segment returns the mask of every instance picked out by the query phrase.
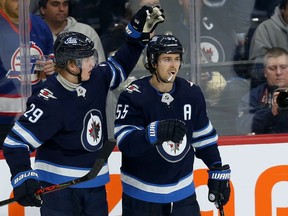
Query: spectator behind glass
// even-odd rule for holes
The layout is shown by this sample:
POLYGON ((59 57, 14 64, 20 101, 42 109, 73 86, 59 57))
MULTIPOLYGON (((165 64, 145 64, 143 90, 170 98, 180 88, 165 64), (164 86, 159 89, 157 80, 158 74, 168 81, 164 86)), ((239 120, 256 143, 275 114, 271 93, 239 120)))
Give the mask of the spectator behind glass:
POLYGON ((278 91, 274 92, 276 88, 283 88, 287 90, 288 86, 288 53, 285 49, 278 47, 273 48, 269 49, 264 58, 264 75, 266 79, 265 83, 260 85, 253 89, 243 97, 239 105, 238 112, 238 116, 236 119, 236 127, 241 134, 248 134, 253 133, 257 134, 274 133, 284 133, 288 132, 288 109, 279 108, 277 100, 279 93, 278 91))
POLYGON ((69 0, 39 0, 39 10, 45 21, 51 29, 53 36, 55 42, 57 36, 61 33, 65 32, 70 31, 78 32, 83 34, 90 38, 94 43, 95 48, 98 52, 99 62, 105 61, 104 51, 99 37, 95 30, 90 26, 86 24, 78 22, 73 17, 69 16, 69 0))
MULTIPOLYGON (((2 6, 0 12, 0 24, 1 28, 0 35, 0 57, 3 64, 2 70, 0 72, 0 149, 4 139, 12 126, 13 126, 14 122, 22 112, 21 105, 21 91, 20 62, 20 53, 19 30, 19 5, 18 1, 12 0, 1 0, 2 6)), ((39 17, 31 14, 30 17, 30 56, 34 59, 44 55, 53 55, 53 38, 50 30, 46 23, 39 17)), ((54 71, 54 64, 52 60, 45 61, 41 72, 36 72, 35 67, 32 67, 31 72, 31 82, 33 89, 40 84, 42 72, 50 76, 54 71)))
POLYGON ((255 66, 251 72, 251 76, 255 83, 252 87, 255 87, 261 83, 265 82, 262 63, 263 61, 263 57, 268 50, 273 47, 283 47, 284 49, 288 49, 288 27, 287 29, 288 21, 288 0, 282 0, 279 5, 275 9, 274 13, 269 20, 264 21, 259 25, 255 31, 251 41, 249 53, 249 60, 255 60, 255 66))

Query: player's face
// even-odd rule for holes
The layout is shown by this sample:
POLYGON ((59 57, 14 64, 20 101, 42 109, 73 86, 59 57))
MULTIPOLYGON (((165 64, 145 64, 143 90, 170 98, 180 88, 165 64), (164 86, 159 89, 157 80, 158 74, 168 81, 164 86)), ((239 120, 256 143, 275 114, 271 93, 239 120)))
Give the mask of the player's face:
POLYGON ((265 76, 269 85, 274 85, 278 86, 282 88, 287 88, 288 86, 288 56, 284 55, 280 56, 275 58, 273 57, 268 58, 267 61, 265 68, 265 76))
POLYGON ((158 74, 158 77, 163 81, 173 83, 178 73, 180 66, 182 62, 181 61, 180 54, 161 54, 158 59, 158 63, 154 66, 156 66, 155 68, 158 74))
POLYGON ((97 64, 97 60, 95 56, 90 56, 92 57, 83 58, 82 61, 82 72, 81 77, 82 81, 86 81, 90 79, 91 71, 97 64))
POLYGON ((12 21, 18 20, 19 18, 19 4, 18 0, 4 0, 3 2, 4 10, 5 12, 12 21))
POLYGON ((68 15, 68 11, 69 7, 68 0, 48 0, 47 5, 46 3, 46 8, 41 7, 41 12, 45 18, 45 19, 48 23, 50 22, 61 23, 65 22, 68 15))

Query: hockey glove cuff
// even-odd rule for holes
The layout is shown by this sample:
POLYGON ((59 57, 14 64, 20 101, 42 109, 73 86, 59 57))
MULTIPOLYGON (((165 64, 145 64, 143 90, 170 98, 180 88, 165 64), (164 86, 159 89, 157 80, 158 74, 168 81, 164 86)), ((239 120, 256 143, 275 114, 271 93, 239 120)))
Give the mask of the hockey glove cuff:
POLYGON ((35 171, 31 170, 21 172, 16 175, 11 181, 11 183, 13 187, 14 197, 15 199, 20 205, 25 206, 33 206, 40 207, 42 203, 42 201, 41 196, 37 195, 35 195, 36 191, 41 188, 40 184, 38 180, 38 175, 35 171))
POLYGON ((230 186, 229 181, 231 172, 230 167, 228 164, 218 167, 212 166, 208 172, 209 176, 208 183, 208 188, 209 190, 208 195, 208 199, 210 202, 214 202, 217 208, 219 208, 222 204, 223 206, 229 201, 230 193, 230 186))
POLYGON ((149 42, 150 38, 150 32, 154 31, 154 30, 159 23, 164 22, 165 18, 163 14, 163 10, 158 6, 153 7, 147 6, 143 6, 132 18, 130 23, 126 26, 125 31, 128 41, 135 43, 139 43, 143 45, 145 45, 149 42))

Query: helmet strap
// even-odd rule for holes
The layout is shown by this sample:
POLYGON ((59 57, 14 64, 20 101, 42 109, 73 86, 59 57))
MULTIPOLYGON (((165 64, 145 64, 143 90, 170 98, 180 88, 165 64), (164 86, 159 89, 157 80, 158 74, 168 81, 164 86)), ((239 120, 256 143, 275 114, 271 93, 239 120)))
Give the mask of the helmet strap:
POLYGON ((80 69, 80 73, 76 74, 74 74, 66 65, 66 68, 65 68, 68 73, 74 76, 78 77, 78 83, 81 83, 82 79, 81 77, 82 73, 82 68, 81 67, 77 67, 80 69))

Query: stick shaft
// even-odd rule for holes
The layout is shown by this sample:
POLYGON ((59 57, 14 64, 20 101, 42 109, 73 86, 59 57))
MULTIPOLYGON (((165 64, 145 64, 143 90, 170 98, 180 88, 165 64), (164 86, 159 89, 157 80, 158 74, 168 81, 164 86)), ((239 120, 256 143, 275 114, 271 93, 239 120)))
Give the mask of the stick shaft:
POLYGON ((224 213, 223 205, 220 205, 219 208, 220 216, 225 216, 224 213))

